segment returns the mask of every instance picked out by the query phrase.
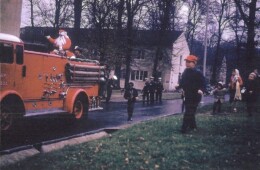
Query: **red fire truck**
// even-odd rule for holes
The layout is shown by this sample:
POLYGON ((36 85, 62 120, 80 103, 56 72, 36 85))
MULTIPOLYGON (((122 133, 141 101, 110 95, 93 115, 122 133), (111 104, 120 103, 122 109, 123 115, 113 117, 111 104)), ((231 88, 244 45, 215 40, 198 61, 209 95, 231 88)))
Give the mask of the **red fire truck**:
POLYGON ((71 59, 64 56, 53 54, 24 50, 24 42, 19 38, 12 35, 0 33, 0 66, 1 70, 0 75, 0 94, 1 110, 0 114, 1 122, 1 131, 8 130, 14 123, 14 117, 20 117, 37 116, 41 115, 62 113, 71 114, 77 119, 79 119, 90 110, 101 109, 100 105, 100 100, 98 96, 99 85, 100 81, 104 80, 104 66, 100 66, 99 62, 93 60, 71 59))

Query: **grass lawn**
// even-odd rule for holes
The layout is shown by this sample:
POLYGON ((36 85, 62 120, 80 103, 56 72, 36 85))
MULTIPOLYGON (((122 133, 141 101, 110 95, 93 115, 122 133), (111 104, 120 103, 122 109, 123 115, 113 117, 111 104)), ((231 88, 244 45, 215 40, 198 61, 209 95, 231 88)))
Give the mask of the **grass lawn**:
POLYGON ((190 132, 184 135, 179 132, 182 121, 182 115, 177 115, 135 125, 133 127, 115 132, 104 138, 90 142, 74 146, 69 146, 61 150, 37 155, 15 164, 2 169, 27 169, 38 170, 42 169, 51 170, 64 170, 62 169, 77 170, 85 169, 90 170, 106 169, 115 170, 115 169, 122 170, 129 169, 134 170, 149 169, 161 169, 165 170, 176 169, 208 170, 214 169, 255 170, 260 169, 260 114, 256 114, 252 117, 248 118, 241 107, 242 112, 234 113, 229 113, 224 109, 225 114, 213 116, 209 114, 212 106, 206 106, 200 109, 196 117, 198 130, 190 132))

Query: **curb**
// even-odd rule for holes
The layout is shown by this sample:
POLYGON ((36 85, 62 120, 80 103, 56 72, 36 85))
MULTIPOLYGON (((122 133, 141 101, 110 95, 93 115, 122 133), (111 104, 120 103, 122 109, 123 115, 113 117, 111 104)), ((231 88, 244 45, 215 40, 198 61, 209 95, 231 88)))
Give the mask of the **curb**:
POLYGON ((40 148, 40 152, 43 153, 45 153, 61 149, 65 147, 65 146, 69 146, 79 144, 86 142, 87 142, 98 139, 104 137, 108 135, 109 134, 104 131, 103 131, 95 134, 83 136, 82 137, 78 137, 63 141, 51 144, 45 145, 44 145, 40 148))
POLYGON ((55 151, 63 148, 66 146, 70 146, 79 144, 87 142, 109 136, 109 133, 119 130, 124 129, 126 129, 133 126, 134 125, 148 121, 155 120, 161 118, 176 115, 179 113, 172 113, 174 114, 169 114, 156 117, 145 120, 133 122, 116 127, 110 127, 103 129, 101 129, 101 131, 88 135, 72 138, 67 140, 61 141, 55 143, 47 144, 49 143, 44 144, 37 149, 33 147, 29 149, 16 152, 13 153, 0 156, 0 168, 9 165, 13 164, 38 154, 52 152, 50 151, 55 151))
POLYGON ((40 153, 37 149, 33 148, 32 149, 28 149, 26 150, 20 151, 10 154, 1 156, 0 159, 1 160, 0 163, 0 168, 4 166, 5 166, 16 163, 17 162, 33 156, 40 153))

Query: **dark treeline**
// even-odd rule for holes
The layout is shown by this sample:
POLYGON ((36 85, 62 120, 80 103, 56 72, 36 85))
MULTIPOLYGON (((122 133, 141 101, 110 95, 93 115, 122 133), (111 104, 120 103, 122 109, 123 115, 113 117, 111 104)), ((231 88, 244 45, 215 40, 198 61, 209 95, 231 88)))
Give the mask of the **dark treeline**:
POLYGON ((162 45, 169 31, 185 31, 186 38, 188 42, 191 53, 200 56, 199 64, 202 65, 204 56, 205 32, 206 15, 208 14, 207 57, 207 66, 211 66, 211 83, 218 81, 217 77, 224 56, 227 61, 227 78, 230 74, 230 70, 234 68, 238 68, 244 78, 255 68, 260 69, 259 35, 260 25, 260 4, 255 0, 208 0, 208 7, 207 1, 195 0, 101 0, 57 0, 49 2, 36 0, 24 0, 24 8, 26 8, 30 17, 29 21, 22 21, 32 28, 37 27, 50 27, 57 30, 60 28, 69 28, 75 30, 70 34, 73 43, 88 48, 88 53, 94 55, 98 55, 101 63, 107 63, 117 71, 115 72, 120 72, 120 68, 124 65, 126 69, 126 83, 129 83, 130 67, 132 56, 133 44, 136 39, 135 30, 157 31, 160 36, 156 38, 156 53, 154 60, 153 72, 156 74, 157 65, 162 62, 161 58, 166 56, 162 55, 164 48, 162 45), (81 31, 86 29, 91 30, 91 36, 85 38, 84 44, 82 41, 81 31), (112 34, 107 34, 107 30, 113 30, 112 34))

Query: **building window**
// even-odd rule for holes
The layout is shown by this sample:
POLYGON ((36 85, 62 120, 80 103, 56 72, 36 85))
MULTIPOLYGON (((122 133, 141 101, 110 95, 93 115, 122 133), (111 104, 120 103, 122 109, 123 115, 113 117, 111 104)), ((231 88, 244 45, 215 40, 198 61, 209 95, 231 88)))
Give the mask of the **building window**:
POLYGON ((141 81, 145 80, 145 77, 146 79, 148 75, 148 71, 133 70, 131 72, 131 80, 141 80, 141 81))
POLYGON ((135 80, 135 70, 131 71, 131 77, 130 75, 131 79, 131 80, 135 80))
POLYGON ((121 76, 120 77, 124 79, 126 76, 126 69, 122 69, 121 72, 121 76))
POLYGON ((138 50, 137 49, 137 54, 136 59, 144 59, 145 53, 146 52, 142 49, 138 50))

